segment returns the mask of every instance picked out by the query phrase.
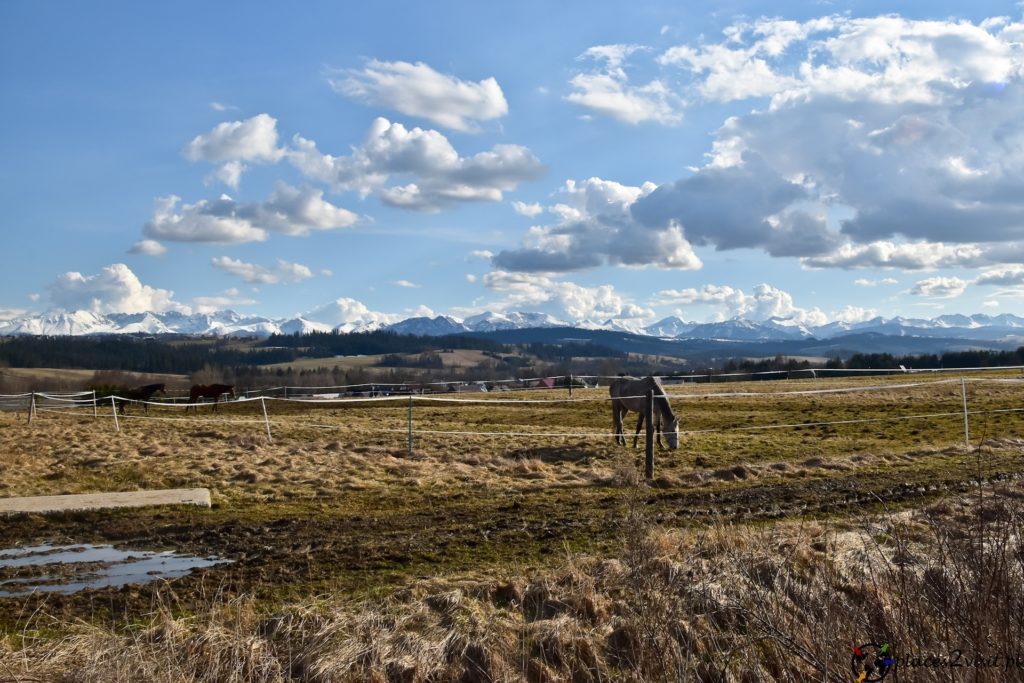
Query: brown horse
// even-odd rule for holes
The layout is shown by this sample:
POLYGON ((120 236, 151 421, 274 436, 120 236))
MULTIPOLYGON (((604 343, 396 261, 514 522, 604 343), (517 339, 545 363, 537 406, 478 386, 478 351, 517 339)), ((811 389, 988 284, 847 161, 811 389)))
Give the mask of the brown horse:
POLYGON ((678 419, 673 413, 661 382, 652 376, 641 379, 622 377, 614 378, 609 387, 613 416, 613 429, 617 443, 623 445, 627 444, 623 433, 623 418, 629 410, 640 414, 634 440, 634 447, 636 447, 645 412, 646 396, 647 391, 652 391, 654 402, 653 425, 657 432, 657 440, 660 447, 662 426, 670 449, 678 449, 678 419))
POLYGON ((186 407, 186 413, 190 407, 198 410, 197 401, 201 398, 212 398, 214 402, 214 409, 216 412, 221 394, 227 394, 234 398, 235 396, 233 385, 216 384, 210 385, 193 385, 190 390, 189 403, 186 407))
POLYGON ((126 415, 126 403, 137 401, 143 402, 144 412, 148 415, 148 404, 146 403, 154 394, 159 393, 165 394, 165 384, 161 383, 155 383, 141 386, 131 389, 124 390, 118 393, 121 400, 116 400, 120 414, 126 415))

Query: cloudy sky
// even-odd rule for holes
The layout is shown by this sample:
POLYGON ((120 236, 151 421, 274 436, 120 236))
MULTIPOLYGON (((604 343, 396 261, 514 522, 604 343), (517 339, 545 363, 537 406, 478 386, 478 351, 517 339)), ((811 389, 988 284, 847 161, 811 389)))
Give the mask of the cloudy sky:
POLYGON ((565 319, 653 321, 673 314, 692 321, 779 317, 813 324, 882 316, 932 317, 946 313, 1024 314, 1024 6, 1010 2, 852 3, 662 2, 221 3, 47 2, 8 0, 0 4, 0 181, 2 253, 0 316, 55 309, 117 312, 225 309, 276 317, 306 314, 329 323, 440 314, 464 317, 487 310, 548 312, 565 319))

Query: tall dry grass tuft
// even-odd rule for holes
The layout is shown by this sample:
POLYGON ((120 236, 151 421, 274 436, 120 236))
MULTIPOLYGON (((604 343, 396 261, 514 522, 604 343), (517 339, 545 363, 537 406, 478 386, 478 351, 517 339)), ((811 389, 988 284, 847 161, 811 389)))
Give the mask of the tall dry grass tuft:
MULTIPOLYGON (((32 649, 31 665, 23 672, 34 680, 57 681, 61 683, 141 681, 165 682, 180 681, 268 682, 286 680, 290 677, 287 660, 272 642, 262 637, 254 603, 250 598, 216 601, 206 614, 194 617, 174 617, 168 604, 160 603, 148 626, 112 630, 108 627, 81 623, 71 626, 69 635, 57 641, 37 641, 32 649)), ((17 674, 12 680, 22 680, 17 674)))

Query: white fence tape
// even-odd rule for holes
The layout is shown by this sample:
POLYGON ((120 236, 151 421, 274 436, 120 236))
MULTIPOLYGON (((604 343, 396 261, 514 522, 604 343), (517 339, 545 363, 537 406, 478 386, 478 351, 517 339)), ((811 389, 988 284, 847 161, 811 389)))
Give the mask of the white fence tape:
MULTIPOLYGON (((20 408, 26 408, 31 400, 35 411, 52 415, 71 415, 82 417, 78 408, 94 408, 98 404, 108 408, 93 416, 118 418, 116 411, 110 409, 121 403, 180 408, 221 405, 225 406, 259 402, 263 408, 263 419, 213 415, 210 410, 205 417, 184 415, 177 417, 153 415, 121 415, 121 419, 173 422, 214 422, 227 425, 265 425, 270 439, 271 426, 294 428, 298 427, 348 430, 360 433, 405 433, 409 431, 423 435, 462 437, 470 436, 530 439, 540 438, 605 439, 616 436, 607 431, 552 432, 512 431, 483 431, 419 429, 412 430, 411 412, 409 428, 352 429, 341 424, 323 424, 293 420, 270 419, 266 412, 267 401, 327 406, 363 403, 395 403, 404 408, 414 403, 523 405, 609 401, 608 396, 566 398, 562 399, 502 399, 490 398, 472 399, 410 394, 394 396, 317 399, 284 398, 263 396, 243 397, 228 401, 183 404, 169 401, 146 401, 115 396, 95 397, 92 392, 60 393, 37 392, 11 395, 0 395, 0 401, 5 399, 18 401, 20 408), (35 405, 36 400, 53 402, 57 406, 35 405)), ((680 430, 680 435, 690 435, 782 429, 792 429, 985 415, 992 414, 1023 413, 1024 408, 1003 408, 971 411, 965 406, 964 410, 922 414, 779 424, 751 425, 693 430, 680 430)), ((902 390, 958 384, 965 388, 966 381, 957 379, 945 379, 936 381, 805 390, 750 392, 708 392, 689 394, 668 394, 669 400, 688 399, 756 397, 773 398, 792 396, 902 390)), ((971 383, 1024 384, 1023 379, 991 378, 970 378, 971 383)))
MULTIPOLYGON (((370 390, 374 387, 402 388, 413 389, 429 387, 488 385, 518 385, 517 389, 529 390, 540 389, 567 390, 570 377, 573 381, 594 382, 617 380, 618 375, 582 375, 573 374, 499 380, 477 380, 471 379, 392 383, 371 381, 353 384, 321 386, 281 386, 245 391, 245 395, 252 394, 278 392, 301 395, 312 393, 339 393, 360 389, 370 390), (563 382, 554 386, 538 385, 546 381, 563 382)), ((717 379, 752 378, 764 378, 783 375, 789 376, 798 375, 801 380, 822 375, 898 375, 975 372, 1018 370, 1024 371, 1024 366, 992 366, 961 368, 909 368, 905 367, 889 368, 797 368, 793 369, 749 372, 673 375, 659 375, 659 379, 668 384, 699 384, 717 379)))

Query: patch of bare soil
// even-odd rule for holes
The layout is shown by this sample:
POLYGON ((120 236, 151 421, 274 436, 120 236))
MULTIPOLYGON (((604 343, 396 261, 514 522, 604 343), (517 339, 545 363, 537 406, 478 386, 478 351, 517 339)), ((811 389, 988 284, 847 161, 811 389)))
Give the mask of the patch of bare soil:
MULTIPOLYGON (((253 594, 271 603, 326 592, 363 596, 419 578, 511 566, 539 567, 571 550, 598 553, 618 541, 622 516, 634 489, 611 487, 553 495, 549 493, 518 494, 511 499, 483 499, 469 490, 414 502, 365 498, 361 504, 351 500, 311 506, 275 506, 210 510, 153 509, 134 512, 73 513, 53 516, 25 515, 8 518, 0 529, 0 548, 54 542, 100 542, 138 549, 169 549, 201 556, 215 556, 232 560, 231 564, 210 567, 174 581, 173 590, 181 601, 201 603, 213 589, 225 595, 253 594)), ((930 483, 896 482, 870 488, 856 478, 796 481, 780 485, 755 485, 715 491, 642 488, 642 506, 648 519, 669 526, 700 524, 716 521, 754 521, 806 515, 863 513, 883 507, 918 506, 945 494, 969 490, 973 483, 966 479, 930 483)), ((154 598, 157 586, 96 590, 68 596, 26 596, 8 600, 11 614, 30 614, 44 602, 48 613, 87 618, 94 616, 98 604, 126 615, 145 610, 154 598)), ((995 474, 987 479, 996 484, 1016 477, 995 474)))

